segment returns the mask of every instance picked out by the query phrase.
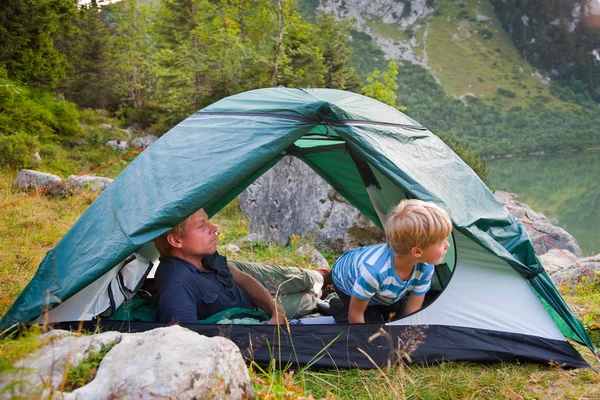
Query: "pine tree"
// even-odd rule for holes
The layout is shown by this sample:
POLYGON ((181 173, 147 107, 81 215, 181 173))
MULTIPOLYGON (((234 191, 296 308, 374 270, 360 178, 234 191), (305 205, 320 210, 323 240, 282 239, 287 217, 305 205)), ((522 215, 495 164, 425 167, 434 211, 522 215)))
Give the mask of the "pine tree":
POLYGON ((71 30, 73 18, 76 12, 75 3, 71 0, 5 0, 0 3, 0 64, 6 68, 9 77, 42 90, 50 90, 56 87, 58 80, 65 74, 67 63, 64 55, 59 52, 55 46, 55 41, 60 39, 62 35, 68 35, 71 30))

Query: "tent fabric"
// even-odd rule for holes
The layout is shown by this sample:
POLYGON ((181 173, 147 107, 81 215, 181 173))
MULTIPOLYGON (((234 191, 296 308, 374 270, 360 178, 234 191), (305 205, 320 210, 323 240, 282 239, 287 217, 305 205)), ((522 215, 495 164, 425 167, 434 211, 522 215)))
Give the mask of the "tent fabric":
POLYGON ((397 110, 367 97, 338 90, 269 88, 250 91, 223 99, 194 114, 169 131, 136 158, 95 201, 57 245, 44 258, 35 276, 0 322, 0 332, 14 324, 32 321, 45 310, 67 300, 105 275, 134 252, 202 207, 212 216, 258 177, 283 157, 294 155, 309 165, 347 200, 375 222, 381 225, 379 214, 403 197, 416 198, 436 203, 449 213, 456 231, 477 244, 480 250, 494 256, 500 264, 511 267, 528 281, 562 334, 595 349, 582 324, 574 317, 538 261, 523 225, 500 203, 467 165, 442 141, 418 123, 397 110), (373 181, 366 189, 357 164, 373 181))
MULTIPOLYGON (((461 327, 432 325, 420 326, 394 326, 369 323, 365 324, 291 325, 287 328, 265 325, 218 325, 181 324, 186 328, 207 336, 225 336, 238 345, 244 357, 264 366, 270 366, 274 359, 281 365, 301 366, 317 368, 366 368, 385 367, 389 361, 394 365, 400 356, 410 355, 410 362, 430 365, 450 360, 459 361, 492 362, 508 361, 531 362, 568 368, 585 368, 590 366, 568 342, 519 334, 461 327)), ((92 332, 96 330, 118 330, 124 332, 140 332, 164 326, 158 323, 121 321, 102 321, 97 323, 89 322, 83 324, 83 329, 92 332)), ((65 322, 56 326, 62 329, 79 329, 80 322, 65 322)))

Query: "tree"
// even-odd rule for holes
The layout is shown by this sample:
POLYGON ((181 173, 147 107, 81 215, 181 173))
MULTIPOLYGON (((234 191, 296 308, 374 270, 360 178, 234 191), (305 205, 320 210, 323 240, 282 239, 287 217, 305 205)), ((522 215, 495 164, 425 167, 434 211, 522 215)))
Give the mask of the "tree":
POLYGON ((367 79, 368 84, 362 87, 363 94, 369 97, 373 98, 398 109, 405 110, 405 108, 396 105, 396 101, 397 97, 396 92, 399 86, 397 82, 398 70, 398 65, 394 59, 388 62, 388 70, 383 72, 376 69, 373 72, 367 79))
POLYGON ((77 103, 80 107, 109 109, 116 110, 119 104, 119 95, 117 91, 117 76, 116 56, 113 36, 106 21, 106 15, 100 8, 97 1, 93 0, 87 5, 81 6, 78 12, 75 32, 66 51, 69 63, 67 75, 61 83, 61 88, 66 98, 77 103))
POLYGON ((71 0, 5 0, 0 3, 0 62, 6 69, 9 77, 39 89, 50 90, 55 88, 59 79, 65 75, 67 63, 64 55, 59 52, 55 46, 55 41, 70 34, 76 10, 75 3, 71 0))

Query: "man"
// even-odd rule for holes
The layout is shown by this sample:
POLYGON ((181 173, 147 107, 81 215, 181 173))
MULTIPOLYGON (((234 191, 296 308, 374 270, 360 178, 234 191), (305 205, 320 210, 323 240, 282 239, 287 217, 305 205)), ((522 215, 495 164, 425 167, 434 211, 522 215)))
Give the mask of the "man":
MULTIPOLYGON (((154 278, 157 285, 159 297, 159 321, 165 323, 195 323, 217 313, 234 307, 252 309, 256 306, 272 316, 267 324, 280 324, 285 322, 285 312, 280 303, 275 301, 267 289, 249 274, 241 271, 216 252, 218 228, 210 222, 205 211, 200 209, 171 230, 153 241, 161 255, 160 263, 154 278)), ((321 280, 321 287, 324 280, 320 273, 316 273, 321 280)), ((243 266, 244 262, 235 264, 243 266)))

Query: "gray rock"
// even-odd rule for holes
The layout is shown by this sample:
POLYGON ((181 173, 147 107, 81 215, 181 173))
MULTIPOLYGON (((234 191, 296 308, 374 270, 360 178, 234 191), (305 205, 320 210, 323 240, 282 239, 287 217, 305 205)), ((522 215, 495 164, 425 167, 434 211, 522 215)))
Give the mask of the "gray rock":
POLYGON ((46 385, 46 398, 50 393, 48 386, 57 394, 56 398, 75 399, 109 399, 169 398, 186 399, 200 398, 223 399, 238 399, 255 397, 246 366, 238 348, 228 339, 221 337, 208 338, 176 325, 140 333, 128 333, 108 332, 96 335, 78 337, 62 334, 27 358, 18 362, 14 367, 21 368, 17 376, 3 373, 0 383, 0 389, 12 385, 7 393, 19 397, 39 397, 40 387, 46 385), (90 383, 69 393, 58 392, 69 359, 73 360, 70 368, 76 367, 92 353, 96 353, 109 344, 115 344, 102 360, 95 377, 90 383), (14 385, 17 378, 24 384, 14 385))
POLYGON ((61 385, 67 365, 70 364, 70 368, 75 368, 93 353, 97 353, 107 345, 118 343, 121 339, 121 334, 117 332, 108 332, 98 335, 77 337, 65 331, 59 331, 40 337, 45 340, 49 342, 31 355, 18 361, 13 365, 17 370, 13 373, 2 374, 0 378, 0 393, 9 394, 15 397, 32 398, 34 393, 40 393, 43 387, 48 386, 57 390, 61 385), (11 384, 15 386, 10 388, 11 384))
POLYGON ((131 144, 134 148, 138 149, 142 149, 148 147, 158 139, 157 137, 152 135, 147 135, 149 136, 134 138, 131 143, 131 144))
POLYGON ((241 239, 240 239, 238 243, 243 244, 241 243, 260 242, 264 242, 269 240, 264 236, 256 232, 254 232, 241 239))
POLYGON ((577 262, 556 272, 550 276, 553 282, 558 286, 564 284, 571 286, 575 286, 582 281, 583 276, 587 279, 598 279, 600 276, 600 254, 597 255, 577 260, 577 262))
POLYGON ((569 251, 577 257, 583 257, 582 251, 575 238, 563 229, 553 225, 549 219, 544 214, 533 211, 528 205, 516 201, 517 196, 516 194, 500 191, 495 191, 495 197, 502 203, 519 219, 523 221, 537 255, 542 255, 555 247, 546 240, 546 238, 555 244, 558 248, 569 251))
POLYGON ((126 141, 120 140, 116 139, 118 140, 109 140, 106 142, 106 146, 121 150, 126 150, 128 147, 128 142, 126 141))
POLYGON ((329 264, 327 260, 323 257, 321 253, 310 244, 305 244, 296 250, 296 253, 304 256, 308 258, 312 265, 317 268, 329 268, 329 264))
POLYGON ((234 254, 238 254, 242 251, 241 250, 236 244, 230 243, 224 246, 223 247, 223 248, 226 252, 234 254))
POLYGON ((115 129, 114 128, 114 126, 110 124, 102 123, 98 125, 101 127, 109 130, 115 129))
POLYGON ((560 250, 554 248, 543 254, 538 257, 547 272, 551 274, 566 268, 570 267, 577 258, 575 255, 568 250, 560 250))
POLYGON ((47 189, 47 193, 54 195, 60 195, 64 193, 64 188, 62 184, 63 179, 55 175, 27 169, 23 169, 18 172, 17 176, 13 182, 12 185, 25 190, 40 190, 47 189))
POLYGON ((40 155, 39 156, 39 152, 35 152, 32 157, 33 157, 33 159, 34 163, 39 164, 42 162, 42 159, 40 155))
MULTIPOLYGON (((314 243, 317 248, 341 253, 346 247, 345 242, 353 239, 352 234, 347 234, 360 215, 357 209, 342 199, 332 187, 301 161, 292 157, 286 157, 239 195, 240 206, 250 225, 250 231, 281 245, 287 245, 292 234, 315 237, 314 243)), ((378 241, 364 244, 378 243, 378 241)))
POLYGON ((376 225, 369 219, 360 213, 352 225, 344 235, 344 246, 343 251, 345 251, 367 245, 385 242, 385 235, 383 230, 376 225))
POLYGON ((491 19, 488 16, 481 14, 478 12, 476 12, 476 17, 477 21, 482 22, 487 22, 491 19))
POLYGON ((82 189, 90 190, 95 191, 102 191, 112 183, 113 179, 91 175, 87 175, 78 177, 76 175, 72 175, 68 177, 66 185, 66 190, 73 192, 82 189))

